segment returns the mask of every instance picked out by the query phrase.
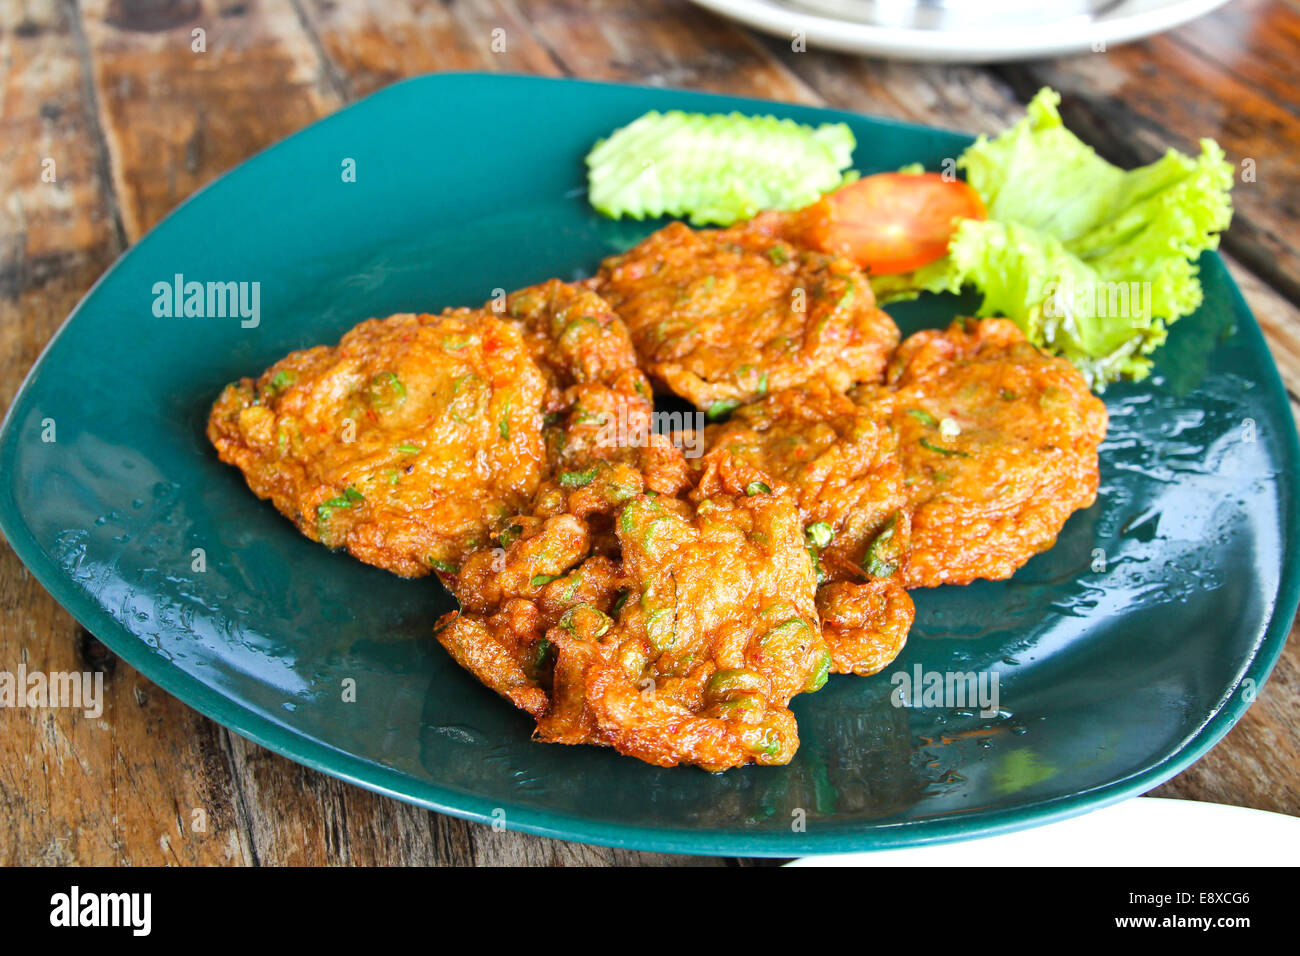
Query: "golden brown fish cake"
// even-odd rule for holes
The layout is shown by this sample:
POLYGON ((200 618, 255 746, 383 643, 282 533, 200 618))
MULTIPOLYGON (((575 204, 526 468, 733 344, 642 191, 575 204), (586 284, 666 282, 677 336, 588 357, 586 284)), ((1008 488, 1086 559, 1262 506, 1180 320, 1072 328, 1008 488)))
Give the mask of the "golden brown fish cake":
MULTIPOLYGON (((1107 412, 1077 370, 1066 360, 1046 354, 1027 342, 1015 324, 1005 319, 955 321, 948 329, 923 331, 906 339, 891 361, 888 375, 890 412, 895 422, 911 510, 909 555, 901 573, 906 587, 964 584, 979 578, 1008 578, 1032 556, 1051 547, 1070 514, 1093 503, 1099 484, 1098 447, 1106 433, 1107 412)), ((872 405, 881 393, 867 389, 857 398, 872 405)))
MULTIPOLYGON (((552 694, 554 654, 546 633, 563 622, 568 625, 574 616, 565 614, 579 605, 608 613, 616 598, 620 577, 620 566, 608 557, 593 554, 593 536, 586 521, 563 513, 546 519, 519 516, 500 548, 480 550, 467 558, 460 574, 451 582, 462 609, 443 616, 434 632, 455 660, 489 687, 538 719, 564 710, 564 702, 552 694)), ((586 612, 578 611, 578 623, 586 612)))
POLYGON ((893 661, 902 650, 915 617, 915 606, 908 593, 895 582, 886 578, 871 578, 864 581, 835 581, 818 588, 817 601, 823 636, 833 655, 833 672, 863 676, 877 673, 893 661))
POLYGON ((907 496, 892 419, 825 387, 814 385, 781 391, 737 410, 726 423, 709 427, 709 461, 719 456, 717 468, 731 471, 730 480, 740 488, 756 484, 793 497, 799 508, 810 552, 815 558, 820 584, 818 602, 823 611, 823 635, 832 649, 835 673, 875 673, 901 651, 914 616, 913 604, 898 582, 907 551, 907 496))
MULTIPOLYGON (((665 767, 685 762, 716 771, 753 762, 768 765, 788 763, 798 746, 797 725, 788 705, 793 695, 818 690, 825 682, 832 661, 819 630, 815 598, 816 582, 797 510, 787 496, 723 489, 721 494, 694 493, 691 500, 640 496, 622 509, 617 523, 629 598, 584 665, 585 702, 598 738, 622 752, 665 767)), ((570 650, 583 653, 580 641, 560 633, 556 638, 561 661, 570 650)))
POLYGON ((461 577, 473 576, 475 592, 459 617, 446 617, 437 636, 455 658, 487 684, 538 718, 537 737, 548 742, 602 744, 663 767, 688 762, 714 771, 750 763, 787 763, 798 746, 797 726, 787 704, 795 694, 820 689, 831 666, 831 655, 819 632, 813 571, 797 509, 787 495, 743 493, 719 478, 687 499, 641 493, 618 509, 616 528, 618 563, 603 555, 588 556, 595 543, 585 522, 569 514, 521 523, 521 531, 491 571, 483 557, 471 556, 461 577))
POLYGON ((579 602, 605 613, 611 610, 613 591, 600 583, 618 578, 620 549, 614 529, 614 515, 624 504, 645 492, 671 496, 686 488, 690 476, 681 452, 662 435, 653 434, 648 384, 639 371, 614 371, 612 386, 588 382, 568 387, 560 394, 563 410, 546 430, 548 475, 525 510, 497 523, 488 546, 468 555, 459 568, 439 575, 461 604, 461 612, 442 619, 437 637, 457 661, 487 685, 540 719, 544 714, 552 736, 583 736, 581 731, 563 730, 584 712, 580 701, 571 707, 563 676, 571 666, 572 656, 560 670, 559 692, 551 693, 553 656, 546 634, 579 602))
POLYGON ((520 324, 535 360, 561 389, 578 384, 595 383, 613 386, 626 373, 637 368, 637 357, 627 327, 602 298, 588 287, 552 280, 511 293, 505 299, 504 316, 520 324))
POLYGON ((709 452, 725 454, 721 466, 739 470, 736 482, 766 481, 774 491, 793 495, 807 526, 825 525, 815 531, 826 574, 837 579, 858 577, 868 545, 897 512, 906 509, 907 497, 892 420, 854 403, 847 396, 820 385, 780 391, 739 409, 725 423, 707 428, 709 452))
POLYGON ((639 372, 632 372, 613 388, 597 385, 577 385, 566 392, 567 408, 557 427, 548 432, 550 455, 550 478, 538 491, 533 513, 554 514, 562 511, 585 516, 597 512, 609 514, 634 496, 647 490, 672 496, 687 486, 691 478, 681 451, 667 437, 653 430, 653 405, 641 395, 647 384, 639 372))
POLYGON ((254 380, 246 378, 225 388, 212 409, 207 432, 221 459, 240 468, 254 493, 269 500, 310 538, 407 577, 453 567, 467 553, 481 546, 494 523, 530 502, 544 474, 543 407, 548 387, 516 326, 482 311, 463 309, 439 315, 405 314, 362 322, 334 345, 294 352, 254 380))
POLYGON ((508 295, 506 313, 521 324, 534 355, 554 385, 546 434, 548 454, 547 477, 527 513, 537 515, 611 513, 618 505, 647 489, 671 495, 688 483, 682 455, 653 429, 653 397, 648 380, 639 368, 628 328, 599 295, 585 287, 552 280, 508 295))
POLYGON ((799 248, 785 241, 742 225, 725 230, 693 230, 676 222, 657 232, 626 253, 605 260, 596 281, 597 289, 627 324, 646 371, 701 409, 721 411, 774 391, 816 380, 842 392, 856 382, 879 380, 888 357, 898 341, 898 330, 887 314, 877 308, 866 278, 850 261, 799 248))

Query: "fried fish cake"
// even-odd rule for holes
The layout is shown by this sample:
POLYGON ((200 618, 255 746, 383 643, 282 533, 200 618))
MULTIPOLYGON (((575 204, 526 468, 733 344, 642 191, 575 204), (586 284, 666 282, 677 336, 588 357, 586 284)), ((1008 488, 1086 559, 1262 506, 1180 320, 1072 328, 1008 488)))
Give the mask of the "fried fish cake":
POLYGON ((502 558, 491 586, 479 588, 487 600, 441 622, 438 638, 464 667, 538 719, 537 737, 548 742, 601 744, 657 765, 693 764, 715 771, 750 763, 788 763, 798 745, 797 725, 787 705, 794 695, 820 689, 830 669, 832 656, 820 634, 815 595, 816 581, 797 510, 787 495, 746 493, 719 486, 712 495, 698 490, 690 499, 641 494, 624 504, 617 515, 618 564, 601 555, 586 557, 593 545, 581 520, 565 514, 527 527, 502 558))
POLYGON ((482 546, 493 524, 530 503, 546 471, 542 410, 549 390, 517 326, 479 310, 460 309, 439 315, 405 314, 362 322, 337 343, 296 352, 270 367, 258 380, 244 379, 225 388, 211 411, 207 433, 222 460, 238 467, 257 496, 267 498, 307 536, 332 548, 343 548, 362 561, 410 577, 454 568, 464 555, 482 546))
POLYGON ((735 483, 765 482, 776 492, 792 494, 821 554, 826 573, 838 579, 854 577, 861 568, 866 549, 895 514, 906 508, 907 498, 892 420, 854 403, 850 398, 820 384, 776 392, 735 412, 727 422, 707 428, 707 445, 713 455, 721 452, 720 466, 738 470, 735 483))
POLYGON ((726 423, 708 428, 709 454, 705 460, 731 472, 730 481, 739 487, 770 487, 773 492, 791 495, 798 505, 810 553, 814 555, 821 583, 817 600, 823 616, 823 634, 832 650, 835 673, 875 674, 901 651, 914 616, 913 604, 898 582, 907 547, 908 501, 892 418, 854 403, 846 396, 818 384, 782 391, 739 409, 726 423))
MULTIPOLYGON (((1076 369, 1066 360, 1046 354, 1028 342, 1013 322, 1003 319, 955 321, 948 329, 924 331, 907 338, 891 361, 888 374, 890 412, 895 423, 911 511, 909 552, 902 573, 906 587, 964 584, 980 578, 996 580, 1009 577, 1032 556, 1051 547, 1070 514, 1093 503, 1099 484, 1098 446, 1105 437, 1108 413, 1076 369)), ((868 389, 856 397, 870 405, 880 402, 880 392, 868 389)))
MULTIPOLYGON (((820 634, 815 598, 816 581, 796 508, 785 495, 736 493, 732 488, 727 493, 693 496, 694 500, 638 497, 619 514, 618 531, 629 598, 584 668, 585 696, 597 737, 621 752, 664 767, 687 762, 715 771, 754 762, 767 765, 788 763, 798 746, 797 726, 787 704, 794 695, 821 689, 831 666, 830 654, 820 634)), ((577 642, 566 634, 555 635, 561 659, 577 642)))
POLYGON ((877 308, 867 280, 849 260, 798 248, 786 241, 742 225, 725 230, 693 230, 678 222, 659 230, 625 254, 606 259, 594 284, 628 326, 643 365, 650 375, 701 409, 720 411, 778 390, 816 380, 842 392, 856 382, 878 381, 899 334, 890 317, 877 308))
POLYGON ((637 357, 627 327, 602 298, 588 287, 552 280, 511 293, 505 299, 504 315, 521 326, 535 360, 549 374, 558 389, 590 383, 613 386, 630 371, 637 369, 637 357))
MULTIPOLYGON (((441 579, 457 598, 462 609, 441 621, 438 638, 457 661, 487 685, 539 719, 546 715, 552 730, 583 712, 580 694, 551 693, 554 659, 546 635, 578 602, 604 614, 612 609, 613 592, 606 582, 618 579, 620 550, 614 527, 614 515, 624 504, 644 493, 672 496, 688 487, 689 473, 681 452, 653 429, 648 383, 640 372, 606 362, 602 374, 569 376, 570 364, 554 370, 562 377, 582 377, 587 380, 564 389, 555 422, 545 430, 548 474, 525 511, 498 522, 489 545, 467 556, 459 568, 440 572, 441 579), (591 380, 611 379, 609 386, 591 380)), ((576 611, 580 624, 591 611, 576 611)))
POLYGON ((582 517, 611 511, 643 490, 674 495, 689 480, 681 453, 653 429, 653 398, 648 380, 636 365, 636 355, 626 325, 595 292, 583 287, 553 280, 512 294, 507 299, 507 315, 521 324, 537 362, 547 371, 555 390, 549 404, 547 476, 529 513, 542 516, 571 513, 582 517))
POLYGON ((915 606, 907 591, 888 578, 869 578, 865 580, 844 580, 827 583, 818 589, 817 602, 823 636, 832 654, 832 670, 836 673, 865 676, 880 672, 901 653, 915 618, 915 606))
POLYGON ((571 513, 585 516, 599 512, 610 516, 619 506, 644 491, 673 496, 690 484, 689 470, 681 452, 666 436, 653 431, 653 404, 641 396, 648 385, 639 372, 631 372, 612 388, 598 385, 575 386, 567 392, 568 406, 557 428, 548 432, 551 470, 549 480, 539 489, 533 511, 539 514, 571 513))
MULTIPOLYGON (((570 701, 552 697, 554 654, 546 633, 563 622, 568 625, 574 618, 565 614, 580 606, 604 614, 612 610, 619 587, 621 568, 611 557, 593 554, 595 543, 587 521, 561 513, 548 518, 518 517, 498 548, 480 550, 466 559, 463 570, 450 584, 462 608, 443 617, 434 630, 439 641, 462 667, 474 674, 480 681, 537 719, 563 712, 570 701)), ((578 611, 578 624, 588 612, 578 611)))

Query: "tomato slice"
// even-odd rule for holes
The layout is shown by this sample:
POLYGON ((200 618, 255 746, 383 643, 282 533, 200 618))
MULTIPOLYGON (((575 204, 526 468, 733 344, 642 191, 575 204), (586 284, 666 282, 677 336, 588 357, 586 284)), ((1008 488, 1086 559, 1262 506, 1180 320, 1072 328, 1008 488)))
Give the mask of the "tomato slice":
POLYGON ((963 181, 949 180, 939 173, 883 173, 865 177, 838 189, 802 212, 805 241, 822 251, 849 257, 873 276, 908 272, 944 256, 959 218, 985 219, 985 205, 975 189, 963 181))

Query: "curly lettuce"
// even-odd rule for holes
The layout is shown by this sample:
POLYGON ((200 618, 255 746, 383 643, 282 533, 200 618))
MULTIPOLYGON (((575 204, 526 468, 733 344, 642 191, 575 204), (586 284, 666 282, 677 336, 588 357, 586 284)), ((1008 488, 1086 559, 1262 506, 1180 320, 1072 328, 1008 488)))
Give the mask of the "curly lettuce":
POLYGON ((1003 315, 1015 320, 1032 342, 1072 360, 1097 390, 1120 378, 1141 379, 1150 373, 1150 354, 1166 340, 1168 325, 1198 308, 1203 296, 1193 259, 1218 245, 1219 234, 1230 223, 1233 170, 1214 140, 1202 139, 1197 157, 1171 150, 1151 164, 1127 172, 1109 163, 1064 127, 1058 112, 1059 94, 1046 87, 1034 97, 1023 120, 993 140, 982 136, 958 159, 958 166, 986 202, 987 220, 963 220, 953 234, 947 257, 906 276, 881 277, 875 284, 882 299, 901 298, 921 290, 955 291, 972 285, 983 294, 979 315, 1003 315))

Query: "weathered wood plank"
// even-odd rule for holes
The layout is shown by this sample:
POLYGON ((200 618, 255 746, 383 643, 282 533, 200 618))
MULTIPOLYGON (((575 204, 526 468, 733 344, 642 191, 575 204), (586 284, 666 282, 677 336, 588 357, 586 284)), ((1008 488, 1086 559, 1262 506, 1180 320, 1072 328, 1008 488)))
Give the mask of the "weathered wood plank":
POLYGON ((349 99, 364 96, 397 80, 429 72, 458 71, 505 71, 559 76, 561 69, 512 4, 489 0, 471 3, 445 3, 434 0, 340 3, 330 0, 303 0, 302 7, 307 25, 318 40, 349 99))
MULTIPOLYGON (((1023 108, 1008 85, 987 70, 973 66, 905 63, 886 61, 815 50, 795 52, 787 42, 767 36, 762 41, 765 51, 804 83, 819 103, 846 110, 977 133, 995 134, 1023 114, 1023 108)), ((861 144, 859 148, 870 149, 870 144, 861 144)))
MULTIPOLYGON (((114 661, 37 584, 6 544, 0 548, 0 667, 51 672, 106 668, 104 711, 96 720, 69 709, 0 709, 0 801, 7 823, 0 831, 0 864, 95 863, 220 863, 243 858, 226 786, 230 768, 219 751, 217 728, 114 661), (194 832, 194 809, 204 810, 204 832, 194 832)), ((0 210, 0 391, 6 405, 26 370, 72 306, 124 246, 93 102, 83 40, 72 3, 43 0, 0 9, 0 191, 6 198, 0 210), (41 178, 46 159, 53 161, 53 182, 41 178)))
POLYGON ((66 3, 48 0, 0 10, 0 196, 0 325, 0 401, 7 405, 16 387, 76 297, 122 248, 113 198, 104 188, 107 168, 97 142, 95 109, 86 97, 90 82, 81 62, 80 38, 66 3))
POLYGON ((343 102, 290 0, 231 5, 208 2, 144 3, 137 0, 88 0, 83 7, 83 20, 92 61, 100 112, 127 236, 134 241, 184 198, 245 158, 337 108, 343 102))
POLYGON ((1300 85, 1300 63, 1295 54, 1300 45, 1300 5, 1294 0, 1234 0, 1209 16, 1195 20, 1171 34, 1173 39, 1254 86, 1275 102, 1300 117, 1300 105, 1295 94, 1300 85))
POLYGON ((572 0, 520 0, 518 7, 567 73, 590 79, 618 81, 653 86, 682 87, 804 103, 816 102, 816 97, 803 82, 770 57, 753 35, 683 0, 646 0, 636 3, 572 0))

